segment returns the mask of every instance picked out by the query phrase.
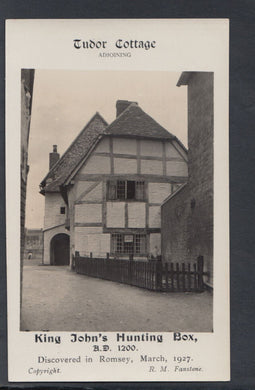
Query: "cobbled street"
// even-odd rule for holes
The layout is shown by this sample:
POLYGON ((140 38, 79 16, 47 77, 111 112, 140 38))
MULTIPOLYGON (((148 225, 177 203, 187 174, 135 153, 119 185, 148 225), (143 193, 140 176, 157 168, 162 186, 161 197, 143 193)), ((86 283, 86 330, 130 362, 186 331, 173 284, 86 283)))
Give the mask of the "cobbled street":
POLYGON ((211 293, 207 291, 203 293, 164 293, 154 292, 131 286, 77 274, 65 266, 38 266, 35 261, 25 261, 23 272, 23 300, 21 326, 21 330, 38 331, 142 331, 162 332, 175 331, 212 332, 212 307, 213 297, 211 293))

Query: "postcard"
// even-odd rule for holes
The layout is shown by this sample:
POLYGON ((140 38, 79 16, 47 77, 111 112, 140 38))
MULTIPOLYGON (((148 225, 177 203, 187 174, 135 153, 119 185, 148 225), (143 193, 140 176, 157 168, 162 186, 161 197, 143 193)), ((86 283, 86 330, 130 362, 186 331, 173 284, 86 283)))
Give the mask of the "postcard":
POLYGON ((229 270, 228 90, 229 40, 229 24, 227 19, 135 19, 17 20, 6 22, 6 140, 8 332, 8 377, 10 382, 173 382, 230 381, 229 270))

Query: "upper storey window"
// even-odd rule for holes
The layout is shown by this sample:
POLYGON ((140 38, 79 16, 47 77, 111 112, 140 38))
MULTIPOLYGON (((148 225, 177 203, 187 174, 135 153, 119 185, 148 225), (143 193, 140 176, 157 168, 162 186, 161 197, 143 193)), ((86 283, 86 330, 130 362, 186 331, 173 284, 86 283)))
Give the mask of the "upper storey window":
POLYGON ((143 200, 141 201, 145 200, 145 183, 142 181, 119 180, 114 180, 116 181, 110 180, 112 181, 108 181, 108 200, 143 200))

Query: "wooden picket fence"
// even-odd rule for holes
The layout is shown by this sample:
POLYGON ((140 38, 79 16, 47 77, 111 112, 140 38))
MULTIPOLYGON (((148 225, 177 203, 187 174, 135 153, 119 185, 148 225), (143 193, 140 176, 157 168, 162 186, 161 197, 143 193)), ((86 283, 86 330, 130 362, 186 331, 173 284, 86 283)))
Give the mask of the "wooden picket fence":
POLYGON ((170 292, 200 292, 204 291, 204 287, 203 276, 207 274, 203 270, 203 258, 201 255, 194 264, 176 263, 163 263, 159 260, 151 261, 118 260, 120 259, 82 257, 76 254, 73 260, 73 267, 77 273, 93 277, 104 279, 157 291, 170 292))

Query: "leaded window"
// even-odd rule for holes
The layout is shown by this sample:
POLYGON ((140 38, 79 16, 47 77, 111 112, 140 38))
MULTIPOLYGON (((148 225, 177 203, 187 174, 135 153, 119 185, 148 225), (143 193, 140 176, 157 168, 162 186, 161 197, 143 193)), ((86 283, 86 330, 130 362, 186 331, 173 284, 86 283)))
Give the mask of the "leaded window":
POLYGON ((144 234, 125 234, 113 233, 111 237, 112 241, 112 252, 116 254, 146 254, 146 235, 144 234))
POLYGON ((108 181, 108 192, 107 199, 110 200, 135 200, 144 201, 145 199, 145 182, 143 181, 120 180, 110 180, 112 181, 108 181))

